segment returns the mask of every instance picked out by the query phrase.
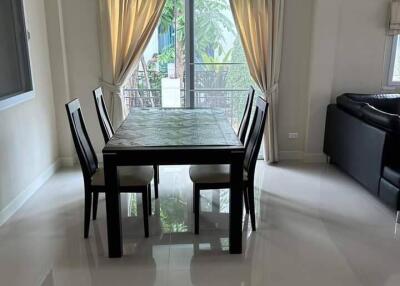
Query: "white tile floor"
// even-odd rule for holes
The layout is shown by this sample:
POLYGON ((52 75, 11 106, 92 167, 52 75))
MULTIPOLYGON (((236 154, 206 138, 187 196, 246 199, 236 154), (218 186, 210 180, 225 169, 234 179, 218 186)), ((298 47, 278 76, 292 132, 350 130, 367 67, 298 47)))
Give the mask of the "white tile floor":
POLYGON ((332 166, 323 164, 282 163, 276 166, 268 166, 261 162, 258 166, 256 185, 258 231, 252 233, 247 225, 243 237, 244 255, 228 255, 227 250, 228 201, 227 192, 203 191, 200 236, 192 235, 191 184, 187 174, 187 167, 161 167, 160 199, 155 202, 155 213, 150 220, 151 237, 144 239, 140 200, 134 195, 124 195, 122 202, 124 247, 125 256, 120 259, 107 259, 107 246, 104 196, 100 200, 98 220, 92 224, 89 239, 83 240, 83 184, 79 169, 61 170, 5 225, 0 228, 0 285, 143 285, 334 285, 400 285, 400 233, 396 235, 394 214, 368 193, 358 184, 332 166))

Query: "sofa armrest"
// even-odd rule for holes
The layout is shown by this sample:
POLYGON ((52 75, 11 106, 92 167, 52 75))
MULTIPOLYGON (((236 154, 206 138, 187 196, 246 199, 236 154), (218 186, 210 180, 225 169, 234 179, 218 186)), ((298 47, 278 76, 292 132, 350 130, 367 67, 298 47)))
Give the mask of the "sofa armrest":
POLYGON ((396 134, 400 134, 400 116, 396 114, 393 114, 382 111, 368 104, 361 109, 361 111, 363 120, 377 127, 396 134))

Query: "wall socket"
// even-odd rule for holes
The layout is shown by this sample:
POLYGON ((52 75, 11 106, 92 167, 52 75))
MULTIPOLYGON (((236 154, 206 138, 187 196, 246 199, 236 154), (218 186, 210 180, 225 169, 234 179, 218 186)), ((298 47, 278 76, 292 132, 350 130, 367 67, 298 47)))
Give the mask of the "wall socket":
POLYGON ((299 135, 297 132, 293 132, 295 133, 288 133, 288 138, 291 139, 297 139, 299 135))

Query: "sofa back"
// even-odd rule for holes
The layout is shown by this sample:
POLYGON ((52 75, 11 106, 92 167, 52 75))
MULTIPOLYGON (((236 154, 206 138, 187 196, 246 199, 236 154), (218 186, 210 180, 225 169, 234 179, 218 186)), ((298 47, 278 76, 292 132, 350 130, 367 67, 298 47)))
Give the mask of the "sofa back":
POLYGON ((368 104, 373 107, 386 113, 395 114, 400 115, 400 94, 365 94, 347 93, 340 96, 339 97, 347 98, 354 102, 368 104))
POLYGON ((337 103, 338 107, 368 123, 394 134, 400 135, 400 94, 374 94, 370 95, 362 94, 351 94, 347 93, 337 97, 337 103))

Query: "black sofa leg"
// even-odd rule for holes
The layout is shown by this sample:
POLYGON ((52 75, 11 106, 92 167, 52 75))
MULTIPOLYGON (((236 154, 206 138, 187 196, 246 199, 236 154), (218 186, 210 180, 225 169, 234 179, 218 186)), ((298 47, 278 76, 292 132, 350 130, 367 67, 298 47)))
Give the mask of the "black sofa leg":
POLYGON ((397 211, 397 216, 396 221, 399 225, 400 223, 400 211, 397 211))

